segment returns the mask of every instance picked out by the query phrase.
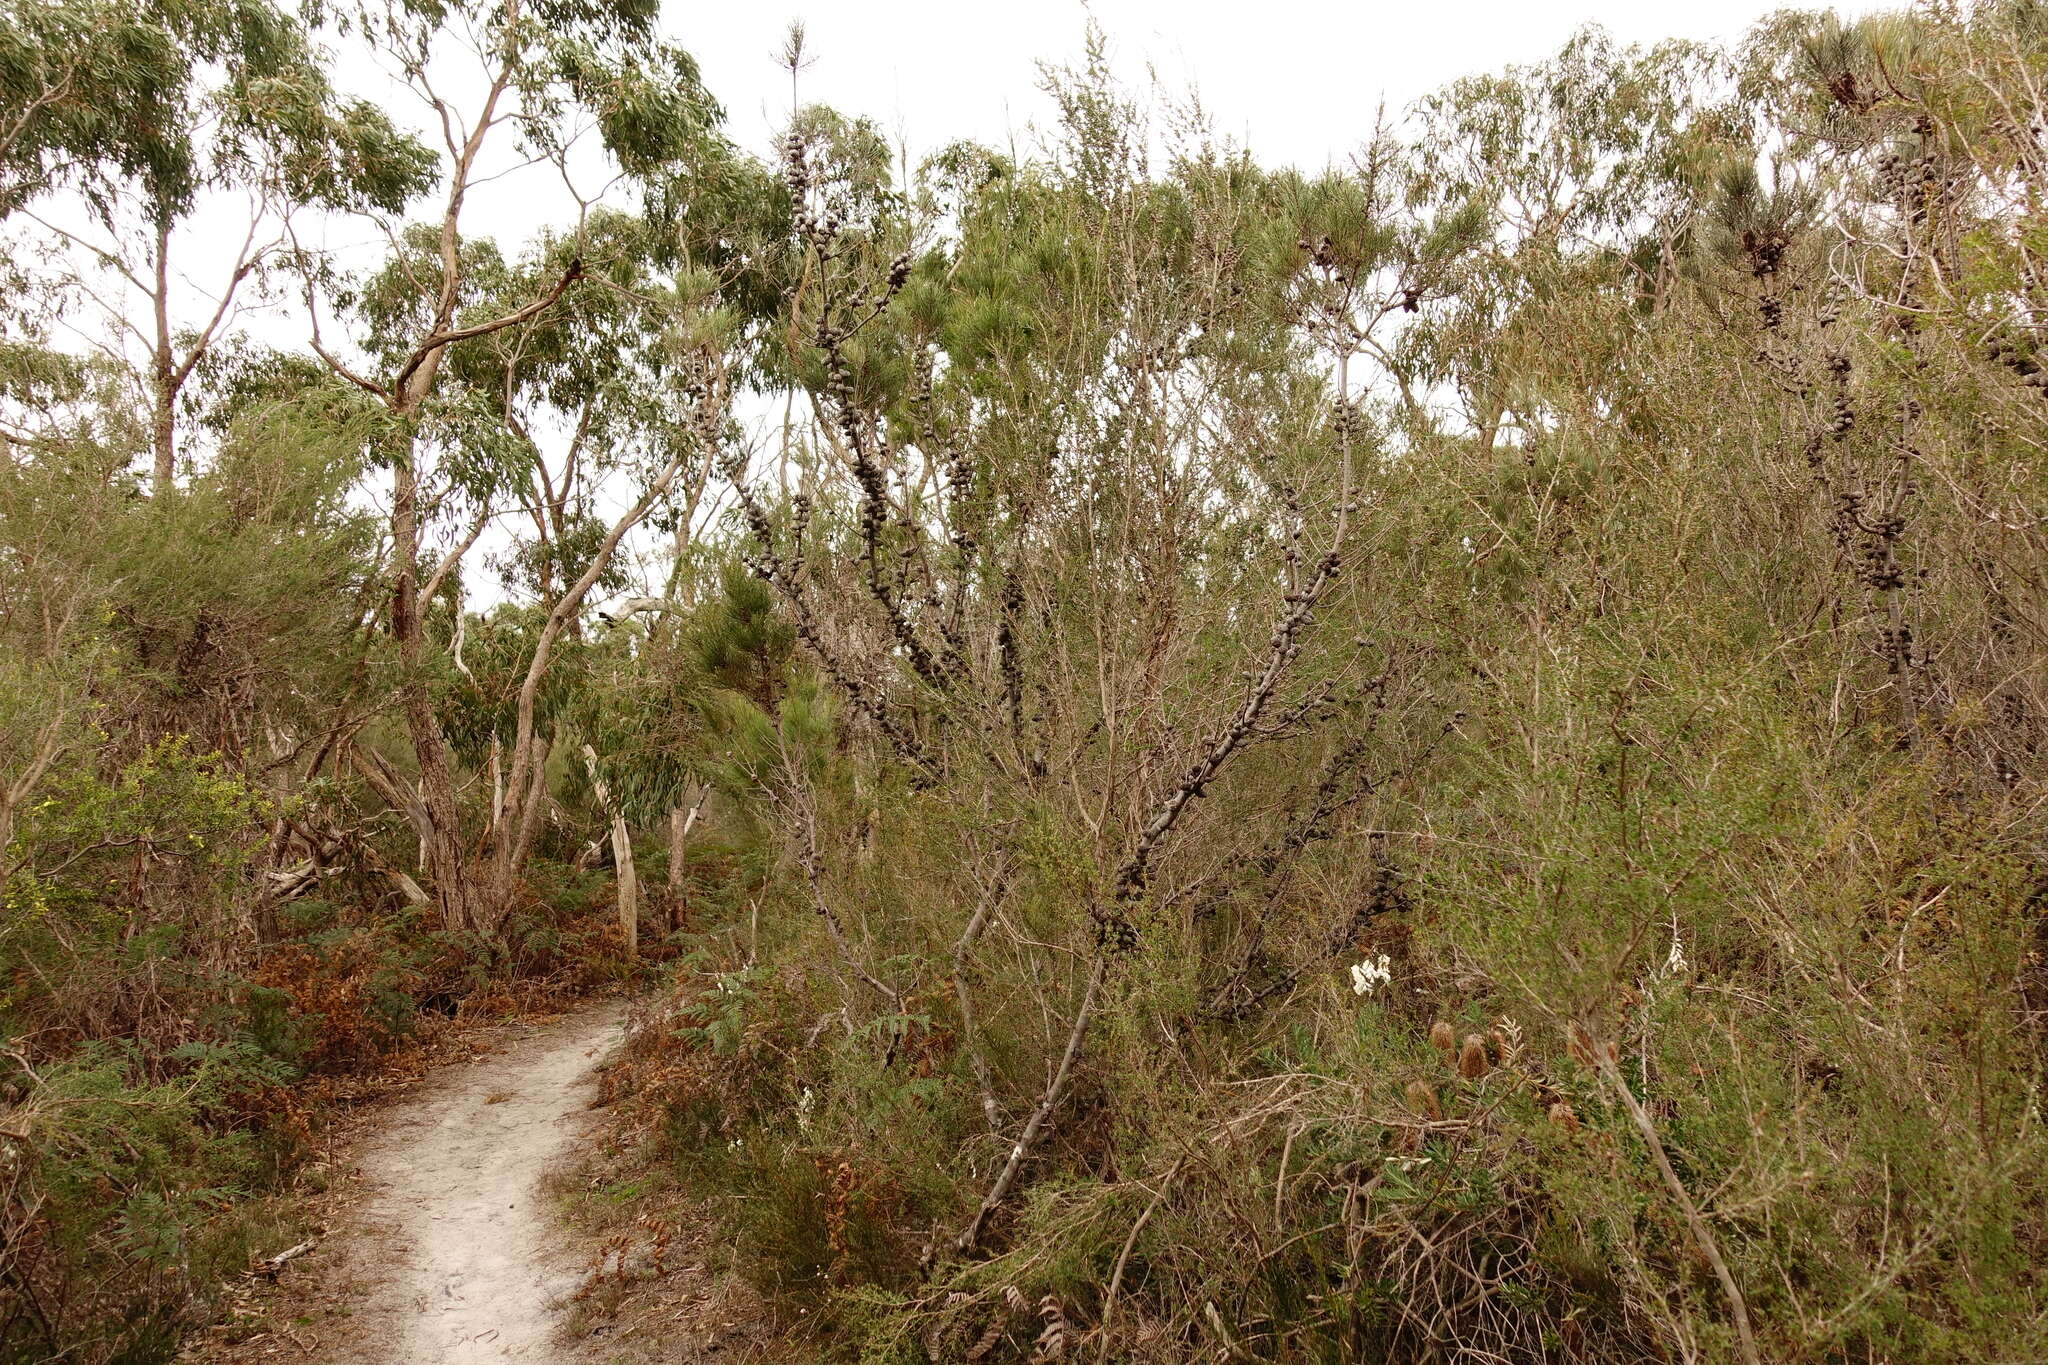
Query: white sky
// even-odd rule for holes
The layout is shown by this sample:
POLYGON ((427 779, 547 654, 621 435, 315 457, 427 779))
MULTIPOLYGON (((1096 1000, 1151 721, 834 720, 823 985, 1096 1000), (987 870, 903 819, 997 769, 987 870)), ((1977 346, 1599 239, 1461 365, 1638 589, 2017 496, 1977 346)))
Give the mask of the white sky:
MULTIPOLYGON (((805 23, 811 63, 802 76, 801 100, 872 118, 916 160, 942 144, 961 139, 1029 148, 1032 127, 1049 123, 1050 105, 1039 89, 1039 63, 1077 64, 1090 16, 1106 31, 1112 68, 1137 91, 1156 79, 1170 96, 1197 93, 1218 133, 1251 149, 1259 162, 1315 169, 1344 161, 1366 141, 1381 105, 1395 117, 1411 102, 1458 77, 1544 59, 1585 23, 1598 23, 1622 41, 1649 44, 1671 36, 1734 43, 1759 18, 1789 6, 1764 0, 1697 0, 1671 6, 1620 0, 1444 0, 1434 3, 1220 3, 1216 0, 1028 0, 1005 4, 927 0, 769 0, 754 4, 664 0, 661 30, 699 60, 706 86, 728 111, 727 135, 762 156, 789 115, 790 82, 776 59, 792 20, 805 23)), ((552 215, 515 176, 480 194, 468 231, 493 233, 509 249, 552 215)), ((1848 15, 1882 7, 1867 0, 1848 0, 1828 7, 1848 15)))
MULTIPOLYGON (((918 151, 961 136, 997 143, 1047 112, 1037 88, 1037 62, 1078 60, 1085 21, 1092 15, 1109 37, 1112 63, 1127 80, 1142 80, 1149 62, 1170 91, 1196 86, 1220 133, 1251 145, 1260 161, 1315 168, 1346 156, 1362 142, 1383 99, 1391 112, 1459 76, 1542 59, 1585 23, 1599 23, 1623 41, 1651 42, 1668 37, 1734 41, 1758 18, 1788 5, 1757 0, 1700 0, 1672 5, 1613 0, 1440 0, 1436 3, 1253 3, 1209 0, 1060 0, 999 4, 911 0, 707 5, 694 0, 667 0, 663 27, 700 60, 708 87, 726 105, 736 141, 763 146, 788 109, 788 82, 773 60, 791 19, 803 20, 816 62, 805 76, 804 100, 872 116, 918 151)), ((1835 9, 1857 13, 1877 6, 1852 1, 1835 9)))

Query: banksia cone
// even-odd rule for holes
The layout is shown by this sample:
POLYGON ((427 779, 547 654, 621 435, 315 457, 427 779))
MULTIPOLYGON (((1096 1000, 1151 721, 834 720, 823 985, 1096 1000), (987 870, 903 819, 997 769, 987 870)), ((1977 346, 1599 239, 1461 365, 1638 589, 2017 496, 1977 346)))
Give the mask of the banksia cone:
POLYGON ((1482 1077, 1491 1069, 1482 1038, 1476 1034, 1469 1034, 1463 1041, 1457 1060, 1457 1068, 1461 1078, 1474 1079, 1482 1077))
POLYGON ((1448 1057, 1452 1055, 1456 1046, 1454 1033, 1451 1024, 1439 1019, 1432 1027, 1429 1037, 1430 1044, 1448 1057))
POLYGON ((1582 1125, 1579 1119, 1569 1104, 1559 1100, 1549 1107, 1548 1116, 1550 1122, 1567 1133, 1577 1133, 1582 1125))
POLYGON ((1409 1083, 1406 1088, 1405 1094, 1410 1107, 1432 1120, 1441 1118, 1442 1111, 1434 1088, 1424 1081, 1416 1080, 1409 1083))

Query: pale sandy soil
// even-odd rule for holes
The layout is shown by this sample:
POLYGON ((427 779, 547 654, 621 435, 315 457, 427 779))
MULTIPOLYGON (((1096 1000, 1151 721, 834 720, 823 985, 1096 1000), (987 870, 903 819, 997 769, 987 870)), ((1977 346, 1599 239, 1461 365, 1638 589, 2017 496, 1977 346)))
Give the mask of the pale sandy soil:
POLYGON ((568 1155, 586 1119, 594 1066, 619 1037, 620 1011, 605 1008, 570 1017, 480 1064, 448 1070, 388 1122, 359 1158, 377 1192, 360 1213, 364 1233, 389 1245, 390 1278, 354 1315, 362 1327, 377 1327, 354 1360, 361 1364, 435 1361, 453 1365, 552 1360, 556 1302, 577 1288, 579 1268, 555 1254, 562 1244, 540 1184, 547 1169, 568 1155))
POLYGON ((287 1266, 264 1306, 275 1329, 239 1343, 200 1345, 189 1358, 209 1362, 292 1359, 338 1365, 479 1365, 483 1362, 548 1362, 578 1359, 576 1348, 557 1340, 563 1299, 578 1287, 584 1270, 541 1187, 544 1174, 571 1159, 594 1126, 595 1068, 620 1036, 622 1008, 603 1006, 503 1032, 479 1059, 440 1067, 394 1102, 378 1105, 347 1153, 350 1175, 315 1249, 287 1266))

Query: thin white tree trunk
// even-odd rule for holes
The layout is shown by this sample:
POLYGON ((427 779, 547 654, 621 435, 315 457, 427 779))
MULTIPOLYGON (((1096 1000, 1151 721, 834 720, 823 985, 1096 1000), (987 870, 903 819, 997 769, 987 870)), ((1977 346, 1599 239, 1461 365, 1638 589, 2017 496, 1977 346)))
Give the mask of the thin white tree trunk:
POLYGON ((621 929, 628 959, 638 959, 638 886, 629 831, 623 814, 614 809, 607 785, 602 778, 594 748, 586 743, 582 750, 596 796, 601 807, 612 814, 610 834, 613 852, 621 929))
POLYGON ((489 761, 489 769, 492 791, 491 814, 491 827, 494 833, 503 820, 505 799, 504 777, 501 762, 501 741, 495 734, 492 739, 489 761))
POLYGON ((639 898, 637 878, 629 832, 623 815, 613 815, 611 838, 615 865, 620 919, 626 954, 629 959, 638 959, 638 916, 639 898))
POLYGON ((687 839, 701 812, 708 789, 693 781, 686 789, 684 802, 671 808, 667 874, 667 896, 671 929, 680 928, 683 879, 686 867, 687 839))

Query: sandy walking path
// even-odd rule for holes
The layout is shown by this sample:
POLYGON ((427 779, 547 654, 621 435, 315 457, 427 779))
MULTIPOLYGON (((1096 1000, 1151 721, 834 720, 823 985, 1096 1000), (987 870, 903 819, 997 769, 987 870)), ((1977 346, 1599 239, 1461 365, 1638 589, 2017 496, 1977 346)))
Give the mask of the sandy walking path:
POLYGON ((620 1035, 623 1010, 615 1006, 576 1013, 508 1041, 495 1056, 442 1070, 393 1109, 356 1154, 366 1194, 348 1228, 336 1235, 354 1241, 349 1260, 377 1268, 349 1313, 348 1349, 329 1359, 349 1365, 460 1365, 507 1361, 544 1362, 564 1358, 553 1343, 557 1302, 576 1287, 578 1269, 560 1255, 565 1238, 555 1227, 540 1190, 543 1174, 565 1156, 587 1126, 594 1068, 620 1035))

